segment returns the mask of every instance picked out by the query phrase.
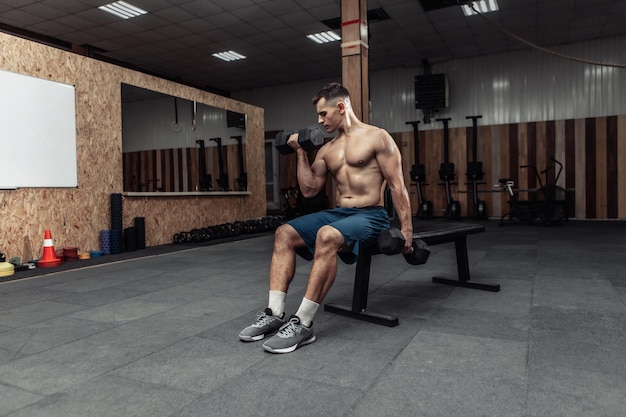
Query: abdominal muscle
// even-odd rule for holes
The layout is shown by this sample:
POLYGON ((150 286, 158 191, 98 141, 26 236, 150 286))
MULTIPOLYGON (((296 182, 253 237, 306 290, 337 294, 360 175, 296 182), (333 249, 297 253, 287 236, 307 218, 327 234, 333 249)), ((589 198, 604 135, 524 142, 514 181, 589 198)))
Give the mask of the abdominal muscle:
POLYGON ((337 206, 348 208, 358 208, 374 206, 383 206, 382 187, 384 181, 374 161, 376 168, 375 170, 364 167, 353 168, 349 167, 341 169, 335 176, 337 188, 336 196, 337 206))

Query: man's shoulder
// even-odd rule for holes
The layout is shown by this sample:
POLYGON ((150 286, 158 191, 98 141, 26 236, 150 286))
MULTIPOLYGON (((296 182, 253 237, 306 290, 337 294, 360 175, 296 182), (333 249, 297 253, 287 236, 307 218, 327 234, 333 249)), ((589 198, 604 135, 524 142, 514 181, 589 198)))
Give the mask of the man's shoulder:
POLYGON ((374 139, 382 139, 390 136, 388 132, 384 129, 380 127, 373 125, 368 124, 364 124, 362 127, 363 131, 363 136, 374 139))

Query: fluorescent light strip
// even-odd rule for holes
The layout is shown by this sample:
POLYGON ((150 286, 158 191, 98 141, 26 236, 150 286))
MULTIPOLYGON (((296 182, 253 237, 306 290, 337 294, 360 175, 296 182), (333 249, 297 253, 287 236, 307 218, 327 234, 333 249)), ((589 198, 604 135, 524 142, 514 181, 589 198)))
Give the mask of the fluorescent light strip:
POLYGON ((336 34, 335 32, 331 31, 325 31, 327 32, 322 32, 314 34, 307 35, 307 39, 308 38, 319 44, 322 44, 341 40, 341 37, 336 34))
POLYGON ((482 13, 486 13, 493 12, 499 10, 499 6, 498 5, 497 0, 481 0, 479 1, 473 1, 472 4, 473 8, 469 5, 466 4, 461 6, 465 16, 470 16, 478 14, 473 10, 475 9, 482 13))
POLYGON ((123 1, 118 1, 97 7, 100 9, 107 12, 117 16, 124 19, 127 19, 139 16, 147 13, 147 11, 123 1))
POLYGON ((217 53, 211 54, 215 57, 223 60, 228 62, 237 60, 244 59, 247 57, 245 56, 240 54, 231 50, 232 51, 228 51, 217 53))

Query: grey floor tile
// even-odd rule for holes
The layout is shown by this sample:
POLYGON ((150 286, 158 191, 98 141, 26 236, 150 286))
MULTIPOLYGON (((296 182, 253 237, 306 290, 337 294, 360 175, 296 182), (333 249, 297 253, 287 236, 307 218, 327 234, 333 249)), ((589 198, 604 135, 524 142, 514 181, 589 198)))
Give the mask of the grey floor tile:
MULTIPOLYGON (((533 282, 525 280, 508 280, 501 283, 501 290, 497 292, 482 291, 468 288, 456 288, 446 300, 443 305, 446 308, 491 312, 495 314, 502 313, 509 315, 515 315, 526 317, 530 314, 533 291, 533 282)), ((498 283, 495 279, 492 283, 498 283)))
POLYGON ((127 288, 123 285, 112 285, 101 289, 72 293, 64 293, 63 295, 55 296, 52 301, 70 304, 74 304, 89 307, 94 307, 109 304, 138 296, 144 294, 144 292, 137 290, 132 290, 127 288))
POLYGON ((346 416, 351 417, 409 416, 436 417, 462 416, 467 417, 502 416, 510 417, 525 417, 525 384, 518 381, 501 378, 489 378, 482 375, 448 370, 435 372, 416 369, 410 366, 393 364, 384 376, 378 381, 346 416))
POLYGON ((411 318, 401 318, 399 327, 387 327, 374 324, 341 316, 337 316, 330 313, 318 313, 322 317, 327 314, 329 318, 318 326, 317 336, 320 342, 327 338, 333 338, 332 342, 350 345, 354 341, 361 343, 369 343, 377 349, 385 351, 400 351, 412 340, 416 333, 420 330, 424 320, 411 318))
MULTIPOLYGON (((445 301, 437 298, 433 299, 417 297, 409 297, 380 294, 374 291, 368 298, 367 309, 368 311, 386 315, 395 316, 402 322, 403 320, 419 318, 422 319, 428 319, 442 306, 445 301)), ((340 304, 351 306, 351 298, 340 304)))
POLYGON ((256 275, 252 276, 248 275, 244 275, 236 271, 229 271, 231 272, 216 274, 212 273, 208 276, 203 277, 193 281, 183 284, 186 286, 210 293, 212 295, 222 295, 224 292, 237 289, 245 286, 254 285, 258 280, 258 285, 262 285, 267 290, 268 283, 267 274, 260 278, 256 275))
MULTIPOLYGON (((256 311, 263 308, 267 301, 267 295, 259 295, 258 300, 241 300, 234 298, 216 296, 206 297, 206 298, 173 308, 160 314, 165 317, 175 317, 197 319, 203 320, 206 324, 207 328, 211 328, 217 326, 241 316, 247 312, 252 310, 256 311)), ((250 315, 249 319, 254 316, 250 315)))
POLYGON ((531 347, 529 357, 530 367, 544 367, 549 365, 553 366, 611 374, 626 375, 626 361, 622 358, 626 357, 626 335, 619 336, 603 334, 592 334, 588 329, 579 331, 563 330, 553 330, 533 329, 531 333, 531 347))
POLYGON ((120 324, 147 317, 171 309, 177 305, 173 303, 143 301, 136 298, 132 298, 105 305, 82 310, 71 315, 70 317, 87 320, 109 323, 115 323, 120 324))
POLYGON ((46 320, 79 311, 86 307, 50 301, 44 301, 37 303, 29 304, 19 307, 7 309, 0 314, 0 324, 9 327, 18 327, 46 320))
POLYGON ((545 367, 534 367, 529 370, 528 399, 528 417, 570 417, 574 416, 595 417, 611 417, 623 416, 626 411, 626 382, 622 375, 617 375, 577 369, 560 367, 549 365, 545 367))
POLYGON ((203 290, 199 288, 186 285, 178 285, 176 286, 143 294, 133 298, 133 300, 160 303, 165 303, 178 306, 197 301, 212 295, 211 290, 203 290))
POLYGON ((15 359, 15 352, 11 350, 0 348, 0 364, 11 361, 15 359))
POLYGON ((596 335, 618 337, 618 338, 626 336, 626 315, 616 315, 581 309, 553 307, 533 307, 532 314, 532 325, 534 329, 555 330, 567 332, 578 332, 586 334, 589 337, 595 337, 596 335))
POLYGON ((521 384, 525 384, 528 353, 528 342, 520 341, 442 333, 427 331, 420 331, 406 347, 394 362, 397 367, 408 367, 418 372, 424 371, 435 372, 451 371, 457 373, 478 375, 494 379, 507 379, 521 384))
POLYGON ((83 339, 56 348, 8 362, 0 365, 0 383, 19 388, 34 393, 42 395, 50 395, 66 389, 72 386, 83 383, 96 376, 121 366, 152 353, 152 349, 125 348, 119 344, 115 345, 95 343, 83 339))
POLYGON ((470 310, 462 309, 441 308, 434 313, 427 322, 422 325, 424 330, 473 336, 515 340, 520 341, 527 341, 531 324, 531 317, 515 314, 511 315, 504 312, 497 313, 489 311, 470 310))
POLYGON ((119 281, 111 279, 103 279, 100 277, 91 275, 92 270, 88 270, 84 271, 71 271, 67 273, 73 274, 74 278, 66 280, 66 282, 47 286, 45 290, 67 293, 81 293, 104 289, 105 288, 116 285, 119 281))
POLYGON ((43 400, 12 413, 11 417, 84 417, 125 416, 148 417, 167 417, 190 402, 195 398, 194 394, 175 390, 171 388, 148 383, 131 381, 111 376, 100 376, 73 387, 69 387, 66 391, 48 397, 43 400))
POLYGON ((122 350, 129 349, 157 351, 186 338, 199 334, 214 325, 211 321, 204 318, 190 318, 158 314, 146 318, 130 322, 96 334, 82 340, 89 343, 107 345, 113 348, 119 346, 122 350))
POLYGON ((432 271, 419 269, 421 270, 410 270, 398 275, 397 278, 387 283, 377 291, 378 294, 395 295, 409 297, 415 297, 434 300, 438 299, 445 300, 453 291, 455 287, 443 285, 432 282, 432 276, 436 273, 432 271))
POLYGON ((575 277, 558 277, 542 275, 536 277, 535 281, 533 299, 533 306, 538 306, 557 307, 571 309, 583 309, 602 313, 622 315, 626 315, 626 306, 622 301, 612 284, 608 280, 603 278, 589 279, 583 279, 575 277))
POLYGON ((306 417, 313 416, 341 416, 348 412, 364 393, 353 389, 340 387, 336 385, 322 384, 294 375, 287 377, 269 374, 253 370, 246 373, 229 380, 220 387, 204 395, 181 410, 171 415, 171 417, 183 417, 274 416, 306 417), (259 401, 259 393, 262 393, 263 400, 259 401))
POLYGON ((39 401, 45 397, 12 387, 0 384, 0 415, 5 415, 13 411, 18 410, 39 401))
POLYGON ((148 293, 174 287, 179 285, 183 285, 197 280, 197 277, 183 277, 173 272, 167 274, 162 271, 159 275, 130 280, 119 285, 119 286, 130 290, 139 291, 143 293, 148 293))
POLYGON ((234 338, 228 343, 195 337, 191 337, 183 340, 156 353, 111 371, 109 374, 128 379, 170 387, 174 389, 201 394, 210 392, 235 377, 247 373, 249 369, 268 358, 257 343, 243 343, 234 338))
POLYGON ((2 289, 8 289, 12 283, 6 283, 4 287, 0 287, 0 307, 4 310, 24 306, 30 304, 35 304, 44 301, 52 300, 60 296, 66 295, 63 292, 51 291, 46 288, 33 288, 29 287, 24 289, 18 290, 15 288, 10 292, 3 293, 2 289))
POLYGON ((25 356, 44 351, 85 337, 106 330, 112 326, 109 324, 96 322, 65 317, 59 317, 53 319, 24 326, 0 333, 0 348, 9 352, 12 360, 25 356))
POLYGON ((318 339, 315 343, 303 347, 288 355, 279 355, 275 357, 267 353, 268 358, 254 367, 255 370, 279 376, 286 379, 297 376, 303 376, 309 381, 357 390, 362 390, 374 383, 380 375, 401 351, 401 347, 387 344, 380 346, 367 341, 350 340, 326 337, 324 331, 315 331, 318 339))
POLYGON ((381 376, 349 416, 379 416, 383 415, 404 416, 487 416, 524 416, 526 391, 526 343, 515 341, 421 331, 381 376))

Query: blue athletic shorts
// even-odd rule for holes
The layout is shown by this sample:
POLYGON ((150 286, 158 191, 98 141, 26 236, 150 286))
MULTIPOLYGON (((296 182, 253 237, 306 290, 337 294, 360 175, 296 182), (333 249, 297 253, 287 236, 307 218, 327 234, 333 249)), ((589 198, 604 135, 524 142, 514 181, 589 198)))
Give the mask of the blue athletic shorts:
POLYGON ((306 243, 306 247, 296 249, 296 253, 307 260, 313 260, 317 232, 323 225, 329 225, 341 232, 348 247, 354 244, 350 252, 339 252, 338 255, 343 262, 351 264, 357 261, 360 244, 369 244, 379 235, 381 231, 390 227, 390 223, 388 214, 384 207, 378 206, 359 208, 343 208, 339 207, 302 216, 286 222, 295 229, 306 243))

